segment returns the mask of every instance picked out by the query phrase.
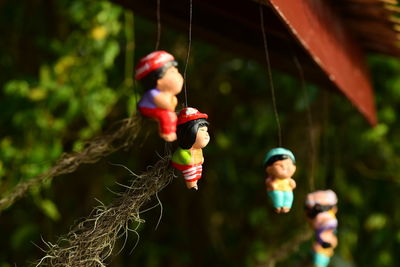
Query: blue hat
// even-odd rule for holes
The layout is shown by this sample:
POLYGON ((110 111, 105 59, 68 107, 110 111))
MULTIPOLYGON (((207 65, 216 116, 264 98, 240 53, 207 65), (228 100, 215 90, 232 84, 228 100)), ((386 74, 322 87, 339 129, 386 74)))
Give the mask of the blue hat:
POLYGON ((293 162, 294 164, 296 163, 294 155, 290 150, 284 148, 278 147, 279 148, 274 148, 269 151, 266 155, 263 162, 263 165, 266 166, 268 162, 272 157, 279 156, 286 156, 290 158, 293 162))

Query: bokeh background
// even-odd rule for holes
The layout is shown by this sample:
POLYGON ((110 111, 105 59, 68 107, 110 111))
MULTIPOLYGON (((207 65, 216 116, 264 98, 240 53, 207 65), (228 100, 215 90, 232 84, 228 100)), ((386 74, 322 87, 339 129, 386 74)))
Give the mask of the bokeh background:
MULTIPOLYGON (((262 161, 267 150, 277 145, 277 126, 273 110, 266 66, 206 43, 193 36, 187 74, 188 105, 209 114, 211 142, 204 150, 205 158, 204 173, 196 193, 188 192, 180 175, 159 194, 163 210, 159 205, 141 215, 145 222, 138 230, 141 239, 131 233, 123 250, 117 254, 123 244, 123 239, 117 244, 108 266, 264 266, 309 266, 309 256, 312 240, 296 243, 293 250, 283 250, 308 229, 303 210, 305 196, 315 183, 315 189, 332 188, 339 196, 339 244, 330 266, 368 266, 373 267, 400 266, 400 173, 400 129, 398 122, 400 103, 400 60, 368 54, 368 62, 375 89, 379 124, 372 129, 353 106, 340 93, 321 88, 273 69, 273 78, 284 146, 293 150, 297 158, 295 201, 292 211, 286 215, 275 215, 265 191, 262 161), (283 255, 276 263, 272 257, 280 249, 283 255), (315 157, 315 172, 310 171, 315 157)), ((134 62, 155 48, 158 25, 108 1, 70 0, 17 1, 5 0, 0 3, 0 86, 0 195, 7 194, 18 182, 30 179, 51 167, 63 152, 81 151, 85 142, 109 129, 113 123, 136 113, 136 102, 144 90, 133 81, 134 62)), ((100 200, 107 205, 118 197, 111 191, 124 191, 117 183, 128 184, 132 178, 126 170, 111 163, 123 164, 135 173, 143 172, 167 151, 165 143, 159 138, 154 124, 152 130, 144 134, 142 143, 112 154, 95 164, 82 165, 75 173, 60 176, 32 188, 25 197, 0 214, 0 267, 29 266, 45 255, 39 247, 46 248, 42 240, 54 243, 82 218, 87 217, 100 200)), ((188 46, 188 34, 162 25, 160 48, 174 54, 183 74, 188 46)), ((158 204, 154 198, 145 209, 158 204)), ((184 103, 183 92, 178 101, 184 103)))

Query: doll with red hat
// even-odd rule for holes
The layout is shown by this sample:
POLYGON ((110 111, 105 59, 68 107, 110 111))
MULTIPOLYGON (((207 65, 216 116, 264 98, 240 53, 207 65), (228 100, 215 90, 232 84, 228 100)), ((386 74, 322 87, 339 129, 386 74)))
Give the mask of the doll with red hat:
POLYGON ((140 60, 136 68, 135 78, 141 82, 147 91, 142 97, 138 104, 138 108, 142 115, 149 117, 157 121, 159 125, 159 134, 165 141, 170 142, 177 140, 176 130, 177 118, 175 111, 177 103, 176 95, 181 92, 183 84, 183 78, 176 67, 177 63, 172 55, 164 51, 155 51, 144 57, 140 60))
POLYGON ((185 180, 187 188, 196 190, 198 189, 197 182, 202 177, 202 165, 204 161, 202 150, 209 142, 210 138, 208 132, 208 126, 209 124, 207 120, 208 116, 207 114, 201 113, 195 108, 187 107, 180 112, 178 116, 177 131, 178 143, 179 147, 174 153, 172 157, 172 166, 181 171, 185 180))

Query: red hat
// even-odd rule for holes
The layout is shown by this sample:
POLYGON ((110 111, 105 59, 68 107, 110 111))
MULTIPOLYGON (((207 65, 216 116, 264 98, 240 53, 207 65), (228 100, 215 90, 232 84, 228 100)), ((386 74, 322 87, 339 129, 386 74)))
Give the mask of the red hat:
POLYGON ((164 51, 155 51, 142 58, 141 58, 136 67, 135 79, 138 80, 142 79, 144 77, 154 70, 155 70, 161 67, 166 63, 168 62, 175 61, 174 57, 170 54, 164 51))
POLYGON ((202 118, 207 119, 208 117, 208 115, 204 113, 200 113, 197 109, 189 107, 187 107, 185 108, 179 112, 178 116, 178 120, 177 125, 179 125, 187 122, 193 120, 202 118))

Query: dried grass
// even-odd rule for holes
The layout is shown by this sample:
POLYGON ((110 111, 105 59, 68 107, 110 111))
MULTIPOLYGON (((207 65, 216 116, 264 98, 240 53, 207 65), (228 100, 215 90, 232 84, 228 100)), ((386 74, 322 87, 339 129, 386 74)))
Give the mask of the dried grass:
POLYGON ((46 254, 36 266, 69 267, 94 267, 105 266, 105 260, 112 254, 116 241, 123 236, 127 237, 130 231, 137 233, 135 229, 128 228, 134 221, 138 227, 142 221, 140 217, 140 210, 143 205, 165 187, 173 179, 174 175, 173 169, 170 165, 170 154, 160 160, 141 175, 136 175, 132 173, 135 177, 130 186, 123 186, 127 189, 121 196, 108 206, 101 205, 93 210, 91 214, 68 233, 66 237, 60 238, 57 244, 45 243, 48 247, 46 254))

